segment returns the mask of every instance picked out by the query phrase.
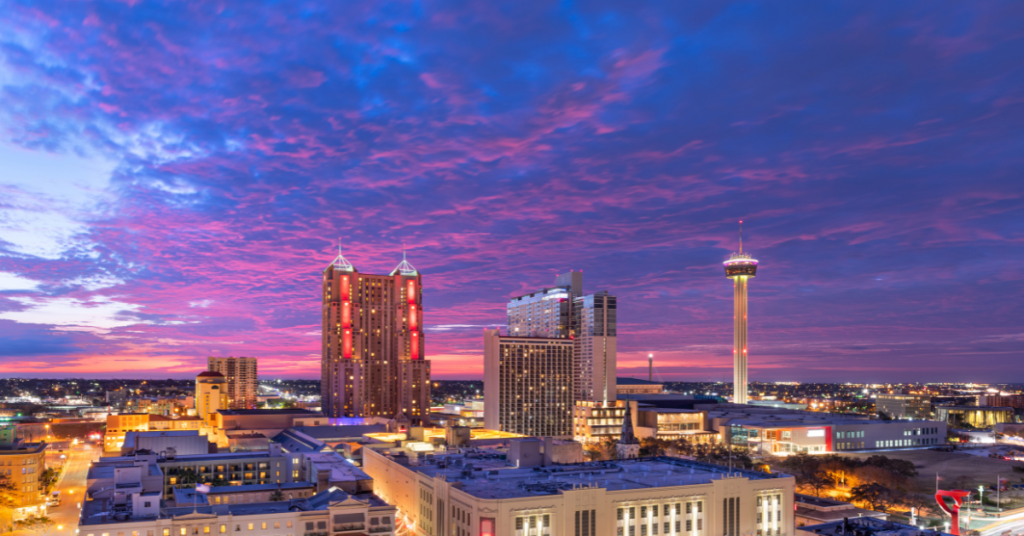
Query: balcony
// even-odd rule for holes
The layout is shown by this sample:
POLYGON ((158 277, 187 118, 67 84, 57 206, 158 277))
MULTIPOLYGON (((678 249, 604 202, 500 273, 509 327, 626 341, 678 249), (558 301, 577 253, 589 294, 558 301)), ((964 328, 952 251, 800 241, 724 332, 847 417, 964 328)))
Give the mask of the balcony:
POLYGON ((353 532, 365 532, 365 523, 352 523, 350 524, 334 524, 334 534, 353 532))

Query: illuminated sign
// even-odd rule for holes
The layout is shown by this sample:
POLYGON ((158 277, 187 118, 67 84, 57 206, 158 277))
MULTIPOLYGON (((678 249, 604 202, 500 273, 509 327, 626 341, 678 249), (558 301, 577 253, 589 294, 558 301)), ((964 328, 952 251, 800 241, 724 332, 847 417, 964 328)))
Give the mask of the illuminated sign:
POLYGON ((825 437, 825 430, 821 429, 817 429, 815 430, 808 430, 807 433, 807 437, 825 437))

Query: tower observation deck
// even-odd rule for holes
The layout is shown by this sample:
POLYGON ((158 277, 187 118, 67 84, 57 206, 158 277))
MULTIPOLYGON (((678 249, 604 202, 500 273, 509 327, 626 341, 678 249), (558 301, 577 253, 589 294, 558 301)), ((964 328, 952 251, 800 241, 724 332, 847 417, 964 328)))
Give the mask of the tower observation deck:
POLYGON ((748 403, 748 396, 747 389, 748 385, 747 368, 748 352, 747 329, 747 290, 748 280, 756 275, 758 261, 748 254, 742 252, 742 221, 740 221, 740 229, 739 252, 733 254, 723 263, 727 277, 733 280, 734 290, 734 381, 733 385, 734 393, 733 402, 743 404, 748 403))

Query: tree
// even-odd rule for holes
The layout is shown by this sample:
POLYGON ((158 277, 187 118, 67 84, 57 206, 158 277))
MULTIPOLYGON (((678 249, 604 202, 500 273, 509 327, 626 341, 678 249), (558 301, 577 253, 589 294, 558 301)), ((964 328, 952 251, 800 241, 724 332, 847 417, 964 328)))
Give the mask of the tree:
POLYGON ((55 485, 59 474, 54 468, 48 467, 40 474, 40 480, 44 486, 47 492, 51 491, 53 486, 55 485))
POLYGON ((284 495, 281 489, 276 489, 269 497, 269 501, 275 502, 284 501, 284 495))
POLYGON ((13 529, 13 512, 18 503, 16 496, 18 490, 12 479, 4 474, 0 474, 0 533, 8 532, 13 529))
POLYGON ((893 505, 894 499, 892 491, 883 485, 873 482, 867 484, 863 484, 856 487, 851 491, 851 497, 855 501, 867 504, 870 509, 885 512, 893 505))
POLYGON ((27 530, 41 534, 47 534, 54 527, 55 523, 52 519, 46 516, 33 516, 15 522, 15 527, 20 530, 27 530))

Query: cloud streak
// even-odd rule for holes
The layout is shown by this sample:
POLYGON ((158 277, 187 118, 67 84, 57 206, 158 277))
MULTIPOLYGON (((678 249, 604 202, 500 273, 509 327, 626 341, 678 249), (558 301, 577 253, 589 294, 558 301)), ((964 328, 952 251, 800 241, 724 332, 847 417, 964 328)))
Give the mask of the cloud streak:
POLYGON ((729 378, 732 293, 719 263, 735 246, 735 220, 747 221, 746 244, 762 262, 750 289, 752 380, 999 380, 1020 355, 1022 208, 1023 36, 1014 25, 1024 8, 1011 2, 792 7, 750 3, 558 6, 546 2, 372 3, 99 2, 45 6, 10 0, 0 25, 0 154, 11 163, 0 177, 0 343, 0 370, 13 375, 191 375, 211 355, 257 355, 265 376, 317 377, 320 274, 342 236, 347 257, 363 272, 387 273, 399 262, 402 245, 424 275, 427 348, 436 378, 479 376, 482 327, 502 324, 508 297, 550 284, 557 272, 583 268, 587 291, 606 289, 619 295, 621 369, 627 375, 652 351, 665 376, 681 379, 729 378))

